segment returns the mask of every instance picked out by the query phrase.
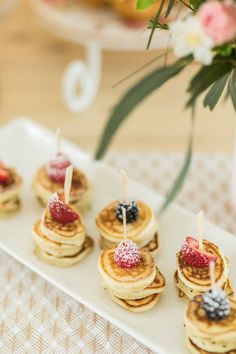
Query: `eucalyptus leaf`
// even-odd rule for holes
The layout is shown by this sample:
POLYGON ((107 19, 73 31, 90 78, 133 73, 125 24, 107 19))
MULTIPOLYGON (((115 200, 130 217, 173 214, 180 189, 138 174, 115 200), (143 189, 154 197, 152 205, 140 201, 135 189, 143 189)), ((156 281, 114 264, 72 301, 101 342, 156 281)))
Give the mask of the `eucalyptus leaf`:
POLYGON ((139 11, 149 8, 156 0, 137 0, 136 3, 136 10, 139 11))
POLYGON ((167 81, 178 74, 193 60, 192 56, 188 56, 177 60, 174 64, 157 69, 150 73, 142 79, 126 92, 114 109, 108 121, 104 130, 98 147, 95 156, 96 159, 100 159, 102 157, 111 141, 114 135, 117 131, 120 126, 127 117, 131 111, 132 111, 149 95, 160 87, 167 81))
POLYGON ((190 91, 190 98, 187 102, 186 107, 190 107, 194 105, 198 96, 202 93, 216 81, 226 74, 230 72, 232 69, 232 63, 228 62, 222 63, 224 62, 216 63, 213 62, 211 65, 205 66, 198 71, 198 72, 193 78, 190 83, 188 90, 189 93, 190 91))
MULTIPOLYGON (((164 212, 164 211, 168 206, 175 198, 178 193, 181 189, 189 170, 191 164, 192 156, 193 136, 193 132, 191 132, 184 161, 182 167, 179 172, 173 183, 171 188, 167 194, 164 202, 161 207, 159 212, 160 214, 164 212)), ((193 130, 193 119, 192 121, 192 125, 191 130, 193 130)))
POLYGON ((204 102, 204 107, 209 107, 210 111, 214 109, 222 94, 226 84, 229 77, 229 75, 228 73, 213 83, 205 97, 204 102))
POLYGON ((228 85, 228 91, 232 101, 235 111, 236 111, 236 69, 234 69, 231 76, 230 77, 228 85))
POLYGON ((168 6, 165 14, 165 18, 167 18, 170 14, 174 6, 175 2, 175 0, 169 0, 168 6))

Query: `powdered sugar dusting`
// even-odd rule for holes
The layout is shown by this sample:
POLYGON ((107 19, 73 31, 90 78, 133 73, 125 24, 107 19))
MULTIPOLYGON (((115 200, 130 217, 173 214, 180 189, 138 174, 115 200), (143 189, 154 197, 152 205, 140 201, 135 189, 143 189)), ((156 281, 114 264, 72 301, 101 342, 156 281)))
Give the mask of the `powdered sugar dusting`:
POLYGON ((62 153, 58 153, 60 154, 55 155, 49 162, 46 167, 47 174, 51 180, 52 179, 55 182, 60 183, 64 183, 65 179, 66 172, 66 168, 70 166, 72 164, 67 155, 62 153))
POLYGON ((188 265, 190 265, 194 266, 198 268, 209 267, 210 262, 212 261, 216 262, 217 258, 217 256, 204 250, 205 249, 199 249, 199 243, 195 238, 191 237, 186 237, 186 238, 181 250, 181 255, 188 265))
POLYGON ((122 240, 116 249, 114 255, 114 259, 117 265, 123 268, 131 268, 139 264, 140 262, 141 256, 140 251, 136 244, 130 240, 122 240))
POLYGON ((59 193, 53 193, 49 198, 48 206, 50 213, 54 220, 55 220, 63 224, 73 222, 79 218, 78 214, 68 205, 64 202, 64 200, 57 194, 59 193))

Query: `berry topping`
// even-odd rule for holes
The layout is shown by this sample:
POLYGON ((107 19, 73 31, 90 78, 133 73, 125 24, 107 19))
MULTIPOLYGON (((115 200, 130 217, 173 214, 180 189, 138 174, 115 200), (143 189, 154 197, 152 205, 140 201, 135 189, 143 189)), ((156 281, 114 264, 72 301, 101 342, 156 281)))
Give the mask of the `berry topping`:
POLYGON ((55 193, 50 196, 49 201, 48 207, 51 215, 54 220, 60 223, 65 224, 70 223, 76 221, 79 217, 79 216, 70 206, 66 204, 63 198, 56 193, 55 193))
POLYGON ((9 172, 2 162, 0 160, 0 184, 6 184, 8 181, 10 176, 9 172))
POLYGON ((137 204, 134 200, 133 200, 128 203, 124 201, 120 201, 116 208, 115 214, 116 212, 116 218, 121 222, 123 222, 123 213, 122 211, 124 207, 126 211, 126 222, 128 223, 132 223, 138 219, 139 214, 139 210, 137 204))
POLYGON ((208 318, 212 320, 221 320, 225 318, 229 315, 230 311, 230 305, 226 292, 220 289, 214 289, 207 292, 202 296, 203 300, 202 305, 203 308, 206 312, 208 318))
POLYGON ((204 250, 205 249, 199 249, 199 244, 197 240, 195 238, 191 237, 187 237, 183 245, 181 250, 181 254, 184 259, 188 265, 194 266, 198 268, 209 267, 210 262, 212 261, 216 262, 217 258, 217 256, 204 250))
POLYGON ((64 183, 65 180, 66 170, 71 164, 71 162, 67 156, 67 155, 60 153, 58 153, 55 157, 50 160, 46 167, 47 174, 49 178, 53 181, 57 183, 64 183))
POLYGON ((140 263, 141 256, 140 251, 135 243, 130 240, 122 240, 116 249, 114 255, 114 259, 117 265, 123 268, 130 268, 134 267, 140 263))

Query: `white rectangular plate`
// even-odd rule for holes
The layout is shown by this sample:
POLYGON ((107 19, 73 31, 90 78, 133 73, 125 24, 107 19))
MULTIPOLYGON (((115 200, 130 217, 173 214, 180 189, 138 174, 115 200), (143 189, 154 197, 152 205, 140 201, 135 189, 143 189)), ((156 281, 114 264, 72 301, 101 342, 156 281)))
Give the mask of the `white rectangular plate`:
MULTIPOLYGON (((20 212, 0 220, 0 247, 21 262, 71 296, 139 340, 159 354, 188 354, 185 344, 185 331, 183 325, 183 316, 185 305, 178 297, 173 282, 173 276, 175 269, 175 255, 186 236, 195 232, 195 216, 189 212, 175 205, 170 208, 161 219, 160 226, 161 250, 156 260, 167 281, 167 287, 156 307, 147 313, 136 314, 128 312, 112 302, 103 289, 100 283, 97 268, 97 260, 99 255, 98 234, 95 228, 94 219, 98 211, 113 199, 120 197, 120 187, 119 174, 102 164, 93 162, 88 155, 67 141, 62 141, 62 150, 70 155, 74 164, 80 166, 87 174, 93 184, 93 206, 91 211, 85 216, 88 232, 96 242, 95 250, 82 262, 70 268, 62 269, 47 265, 39 261, 34 255, 30 231, 33 224, 41 216, 42 210, 34 196, 31 189, 32 178, 38 168, 50 158, 54 152, 55 142, 54 135, 47 130, 25 119, 19 119, 0 129, 0 143, 1 159, 10 165, 15 166, 24 179, 24 187, 22 196, 23 206, 20 212)), ((236 238, 213 224, 205 223, 205 237, 221 246, 230 263, 230 276, 233 281, 233 284, 236 288, 236 238)), ((131 181, 130 190, 132 195, 145 201, 157 211, 162 198, 144 186, 131 181)))

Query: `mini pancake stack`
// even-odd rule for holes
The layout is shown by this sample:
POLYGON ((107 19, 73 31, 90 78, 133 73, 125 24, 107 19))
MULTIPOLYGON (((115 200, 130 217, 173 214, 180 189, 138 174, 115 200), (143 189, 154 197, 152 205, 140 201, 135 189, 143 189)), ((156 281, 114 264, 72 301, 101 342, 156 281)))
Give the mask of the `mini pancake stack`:
POLYGON ((127 223, 127 238, 136 243, 138 247, 143 248, 155 254, 159 249, 159 238, 157 230, 158 224, 152 209, 146 204, 140 200, 127 202, 123 201, 115 200, 105 207, 96 217, 96 225, 101 237, 100 245, 102 249, 109 249, 117 246, 123 238, 122 207, 126 207, 127 223))
POLYGON ((119 244, 117 248, 113 248, 102 251, 98 261, 98 268, 103 286, 114 302, 126 309, 133 312, 143 312, 149 310, 158 302, 161 293, 165 287, 165 279, 155 264, 151 253, 147 250, 140 250, 136 244, 131 240, 127 239, 127 219, 128 217, 125 206, 122 206, 123 239, 119 244))
POLYGON ((49 199, 47 208, 43 215, 41 220, 35 223, 32 230, 32 234, 35 245, 35 253, 38 257, 40 259, 46 263, 60 267, 68 267, 82 260, 91 250, 93 246, 93 241, 90 237, 86 236, 86 231, 82 218, 69 204, 69 198, 73 173, 73 166, 69 166, 66 170, 66 174, 64 186, 64 196, 57 193, 52 194, 49 199))
POLYGON ((113 248, 108 250, 104 250, 101 254, 98 262, 98 266, 103 286, 115 303, 132 312, 143 312, 149 310, 158 302, 161 293, 165 287, 165 279, 157 267, 156 267, 151 253, 146 250, 139 250, 133 242, 129 240, 123 240, 117 248, 113 248))
POLYGON ((219 353, 226 354, 236 354, 236 301, 228 298, 226 292, 216 286, 214 278, 215 274, 215 266, 213 261, 210 265, 211 282, 211 286, 210 290, 203 294, 197 295, 188 303, 184 320, 188 338, 187 343, 190 352, 194 354, 215 354, 219 353))
POLYGON ((0 163, 0 214, 6 214, 15 211, 19 209, 21 204, 20 201, 20 194, 22 186, 22 179, 16 172, 13 168, 7 168, 1 161, 0 163))
MULTIPOLYGON (((33 181, 33 189, 38 199, 43 206, 47 206, 48 199, 51 194, 56 192, 62 195, 65 180, 66 172, 67 168, 72 165, 71 161, 67 155, 60 152, 60 131, 58 128, 57 132, 56 149, 57 152, 53 158, 45 165, 40 168, 37 173, 33 181)), ((70 195, 70 204, 80 212, 84 211, 90 206, 91 198, 91 186, 85 174, 78 168, 73 168, 73 174, 70 195)))
POLYGON ((34 224, 32 231, 32 235, 35 246, 35 253, 38 257, 40 259, 46 263, 60 267, 68 267, 82 260, 91 250, 93 245, 93 241, 90 237, 86 236, 86 232, 82 218, 72 207, 66 204, 62 196, 56 193, 55 193, 50 196, 48 206, 41 219, 34 224))
POLYGON ((177 255, 177 268, 174 279, 180 297, 184 297, 190 299, 199 294, 203 293, 209 289, 210 285, 210 278, 209 265, 210 261, 215 261, 215 277, 217 286, 227 292, 230 297, 234 294, 228 277, 228 262, 227 260, 218 246, 206 240, 203 240, 202 245, 203 246, 200 250, 198 240, 192 237, 187 237, 183 245, 181 250, 177 255))

